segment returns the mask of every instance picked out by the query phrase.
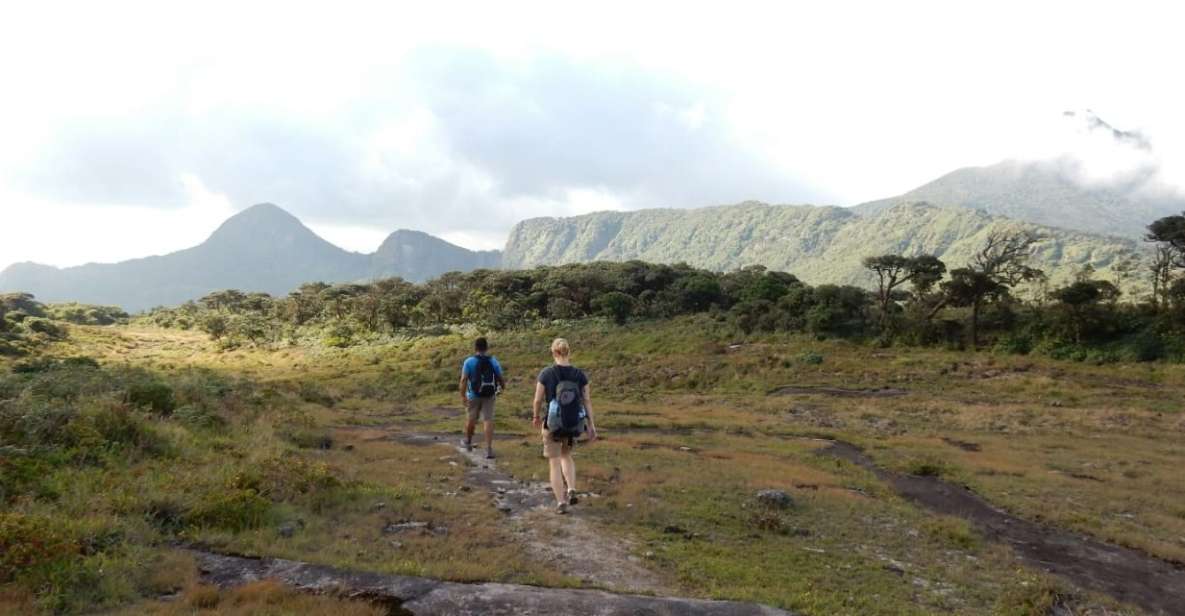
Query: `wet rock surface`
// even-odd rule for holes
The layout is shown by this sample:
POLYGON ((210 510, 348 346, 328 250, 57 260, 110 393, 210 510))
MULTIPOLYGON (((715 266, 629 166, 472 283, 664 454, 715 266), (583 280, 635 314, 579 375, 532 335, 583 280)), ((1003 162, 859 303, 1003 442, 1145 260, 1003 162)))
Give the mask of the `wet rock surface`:
POLYGON ((193 554, 205 580, 221 587, 230 587, 265 579, 273 579, 301 590, 371 600, 387 606, 391 614, 423 616, 436 615, 470 616, 584 614, 603 616, 633 615, 678 616, 718 615, 725 616, 778 616, 792 613, 762 605, 732 602, 617 594, 593 590, 556 589, 499 583, 463 584, 414 577, 350 571, 284 559, 259 559, 224 555, 194 550, 193 554))
POLYGON ((1083 588, 1104 593, 1118 600, 1134 604, 1154 614, 1185 615, 1185 567, 1152 556, 1136 550, 1102 542, 1074 532, 1042 525, 1014 516, 995 507, 968 489, 932 476, 902 475, 879 467, 857 447, 848 443, 836 441, 818 453, 846 460, 869 470, 905 498, 933 511, 966 519, 990 540, 1010 545, 1023 562, 1031 566, 1066 578, 1083 588))

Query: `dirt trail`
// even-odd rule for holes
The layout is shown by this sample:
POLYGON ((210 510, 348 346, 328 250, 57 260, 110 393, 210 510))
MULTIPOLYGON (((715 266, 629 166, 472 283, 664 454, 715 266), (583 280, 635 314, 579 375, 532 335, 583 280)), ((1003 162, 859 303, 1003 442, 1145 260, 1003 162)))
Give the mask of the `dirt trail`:
POLYGON ((505 515, 505 521, 535 557, 551 564, 560 571, 587 584, 616 591, 663 595, 672 594, 673 590, 654 573, 642 566, 638 558, 632 554, 634 546, 630 541, 599 529, 578 503, 567 516, 554 513, 555 500, 548 483, 516 480, 498 468, 495 460, 486 460, 484 449, 476 446, 470 453, 461 445, 456 435, 444 438, 434 434, 401 432, 396 438, 403 442, 429 442, 449 446, 467 460, 466 482, 475 487, 486 489, 493 497, 495 507, 505 515))
POLYGON ((466 584, 447 582, 425 578, 349 571, 290 560, 246 558, 192 550, 205 580, 223 587, 235 586, 263 579, 273 579, 302 590, 370 600, 385 605, 390 615, 517 616, 572 614, 615 616, 651 615, 658 616, 792 616, 790 612, 756 604, 619 594, 593 590, 560 589, 496 583, 466 584))
POLYGON ((1118 600, 1137 605, 1155 614, 1185 615, 1185 571, 1182 567, 1135 550, 1105 543, 1076 533, 1037 524, 1009 514, 995 507, 966 488, 948 483, 938 478, 898 474, 876 466, 859 448, 845 442, 833 442, 830 446, 820 450, 820 454, 847 460, 870 470, 906 498, 937 512, 961 517, 971 522, 990 540, 1009 544, 1025 563, 1066 578, 1083 588, 1104 593, 1118 600))

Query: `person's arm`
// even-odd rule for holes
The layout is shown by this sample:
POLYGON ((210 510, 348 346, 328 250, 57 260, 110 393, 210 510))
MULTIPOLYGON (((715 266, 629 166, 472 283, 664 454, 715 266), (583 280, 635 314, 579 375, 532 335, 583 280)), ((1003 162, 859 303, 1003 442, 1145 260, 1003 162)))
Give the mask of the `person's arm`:
POLYGON ((465 371, 465 367, 463 363, 459 384, 459 390, 462 403, 462 406, 466 406, 468 402, 468 379, 465 371))
POLYGON ((533 403, 533 414, 532 423, 535 429, 541 429, 543 421, 542 413, 544 405, 545 393, 545 389, 542 383, 537 383, 533 403))
POLYGON ((590 394, 590 388, 588 384, 585 384, 582 391, 584 405, 587 416, 589 438, 589 442, 595 441, 597 438, 597 430, 596 430, 590 394))
POLYGON ((506 383, 504 379, 502 368, 495 358, 493 361, 494 363, 496 383, 499 392, 506 390, 506 383))

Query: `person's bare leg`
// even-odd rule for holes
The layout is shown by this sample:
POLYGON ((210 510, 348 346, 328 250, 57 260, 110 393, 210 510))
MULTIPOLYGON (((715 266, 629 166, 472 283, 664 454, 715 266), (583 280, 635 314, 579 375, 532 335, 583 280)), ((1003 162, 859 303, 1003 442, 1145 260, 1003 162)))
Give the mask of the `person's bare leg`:
MULTIPOLYGON (((574 492, 576 488, 576 471, 574 461, 570 452, 562 455, 560 459, 562 474, 567 488, 567 492, 574 492)), ((565 500, 567 500, 567 493, 565 493, 565 500)))
POLYGON ((494 422, 491 420, 484 422, 484 431, 486 450, 488 454, 493 451, 494 422))
POLYGON ((472 438, 474 434, 476 425, 476 418, 471 418, 467 419, 465 430, 466 442, 470 444, 472 443, 472 438))
POLYGON ((549 458, 550 468, 550 482, 557 504, 567 503, 567 497, 565 489, 564 480, 560 457, 549 458))

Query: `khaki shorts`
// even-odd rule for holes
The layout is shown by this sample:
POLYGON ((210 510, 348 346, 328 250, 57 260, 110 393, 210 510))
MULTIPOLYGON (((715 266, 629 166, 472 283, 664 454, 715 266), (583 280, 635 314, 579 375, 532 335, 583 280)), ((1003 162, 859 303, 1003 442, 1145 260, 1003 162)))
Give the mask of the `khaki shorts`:
POLYGON ((570 454, 574 445, 574 439, 569 438, 558 440, 553 440, 545 427, 541 432, 543 444, 543 454, 545 458, 554 458, 570 454))
POLYGON ((495 397, 491 396, 486 398, 478 397, 469 399, 467 403, 468 419, 472 421, 476 421, 480 417, 482 421, 491 422, 494 420, 495 397))

